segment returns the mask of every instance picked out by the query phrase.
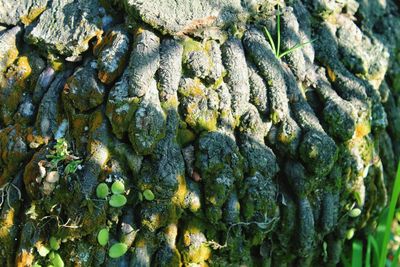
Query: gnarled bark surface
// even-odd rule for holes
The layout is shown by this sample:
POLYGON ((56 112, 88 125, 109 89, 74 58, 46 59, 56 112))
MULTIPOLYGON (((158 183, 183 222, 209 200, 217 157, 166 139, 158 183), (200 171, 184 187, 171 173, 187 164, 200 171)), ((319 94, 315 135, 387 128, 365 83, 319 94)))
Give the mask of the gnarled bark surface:
POLYGON ((59 266, 107 266, 334 266, 339 262, 345 238, 355 230, 369 229, 386 203, 400 151, 400 15, 396 1, 329 1, 312 0, 283 2, 278 10, 274 1, 256 0, 205 0, 162 0, 158 1, 128 0, 103 1, 93 0, 0 0, 0 266, 44 266, 50 263, 59 266), (278 59, 262 29, 267 28, 278 41, 276 12, 280 12, 280 52, 306 42, 310 42, 278 59), (104 199, 95 190, 101 182, 111 187, 114 181, 121 181, 125 187, 123 193, 115 189, 104 199), (129 250, 121 257, 111 258, 109 248, 118 241, 129 250), (103 247, 97 240, 99 230, 107 228, 111 238, 103 247), (109 199, 116 196, 128 199, 126 204, 109 199))

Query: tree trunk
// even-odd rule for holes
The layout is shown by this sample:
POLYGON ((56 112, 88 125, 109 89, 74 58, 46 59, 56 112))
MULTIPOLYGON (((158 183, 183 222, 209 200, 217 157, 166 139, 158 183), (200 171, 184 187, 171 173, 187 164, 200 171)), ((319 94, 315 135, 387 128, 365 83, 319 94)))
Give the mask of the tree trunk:
POLYGON ((282 2, 278 8, 275 1, 255 0, 161 0, 157 1, 121 0, 99 2, 95 0, 0 0, 0 266, 145 266, 333 266, 338 265, 346 238, 370 230, 387 201, 400 151, 400 16, 398 3, 393 0, 331 1, 311 0, 282 2))

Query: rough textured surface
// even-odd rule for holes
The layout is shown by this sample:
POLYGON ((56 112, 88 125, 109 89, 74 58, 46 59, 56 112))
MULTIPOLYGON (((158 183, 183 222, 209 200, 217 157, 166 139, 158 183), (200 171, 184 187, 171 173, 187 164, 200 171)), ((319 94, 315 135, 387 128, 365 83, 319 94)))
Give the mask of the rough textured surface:
POLYGON ((263 1, 257 0, 247 1, 232 0, 234 1, 220 0, 214 1, 210 0, 195 2, 188 0, 183 0, 171 1, 165 0, 154 2, 139 0, 124 0, 125 8, 128 13, 138 17, 155 28, 169 34, 178 34, 200 31, 211 26, 218 27, 223 27, 244 18, 263 1))
POLYGON ((48 51, 58 53, 64 56, 78 56, 83 52, 88 49, 90 39, 100 34, 101 32, 100 6, 97 0, 84 1, 64 0, 54 0, 49 8, 45 10, 33 25, 28 26, 25 35, 26 40, 30 43, 38 45, 48 51))
POLYGON ((8 25, 15 25, 20 22, 26 25, 30 24, 33 21, 47 8, 48 0, 23 0, 25 1, 14 0, 10 1, 6 0, 2 0, 0 3, 1 8, 0 11, 0 23, 8 25))
POLYGON ((0 1, 0 80, 0 266, 54 265, 54 258, 62 259, 66 266, 337 266, 343 251, 349 250, 350 243, 345 241, 347 231, 354 228, 360 236, 372 229, 387 200, 400 154, 400 46, 400 17, 398 5, 391 0, 384 6, 375 1, 291 1, 278 7, 269 1, 209 0, 204 1, 174 0, 149 1, 135 0, 98 1, 94 0, 0 1), (276 12, 281 12, 281 53, 300 43, 313 41, 279 59, 262 30, 267 27, 276 43, 276 12), (96 193, 98 184, 105 183, 110 189, 115 181, 125 186, 118 197, 115 192, 103 198, 96 193), (109 258, 109 247, 119 242, 127 246, 127 252, 119 258, 109 258), (103 247, 96 241, 99 231, 105 228, 109 230, 109 242, 103 247), (60 241, 60 249, 47 256, 40 256, 55 239, 60 241), (349 207, 361 209, 361 214, 354 218, 349 215, 349 207), (121 207, 110 198, 127 200, 121 207))

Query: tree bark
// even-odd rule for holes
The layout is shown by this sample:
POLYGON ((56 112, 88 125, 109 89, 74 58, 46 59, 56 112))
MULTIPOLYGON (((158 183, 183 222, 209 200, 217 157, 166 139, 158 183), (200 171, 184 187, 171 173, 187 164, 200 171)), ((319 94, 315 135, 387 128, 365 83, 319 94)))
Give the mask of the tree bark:
POLYGON ((0 0, 0 266, 194 266, 337 266, 347 238, 371 230, 387 201, 400 153, 400 15, 398 3, 394 1, 290 1, 277 6, 274 1, 256 0, 207 0, 203 1, 177 0, 144 1, 136 0, 103 1, 99 0, 0 0), (101 229, 108 229, 109 237, 101 246, 98 235, 101 229), (110 191, 99 192, 100 183, 105 183, 110 191), (113 247, 117 242, 125 249, 118 250, 113 247))

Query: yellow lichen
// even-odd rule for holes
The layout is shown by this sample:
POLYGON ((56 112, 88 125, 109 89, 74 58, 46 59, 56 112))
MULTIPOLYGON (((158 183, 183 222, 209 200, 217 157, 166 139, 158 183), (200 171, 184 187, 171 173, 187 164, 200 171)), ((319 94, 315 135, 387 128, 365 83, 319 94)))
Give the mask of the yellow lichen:
POLYGON ((357 138, 362 138, 364 137, 371 132, 371 128, 369 123, 366 123, 365 122, 357 124, 355 128, 355 132, 354 136, 357 138))
POLYGON ((171 96, 173 97, 169 97, 166 101, 162 102, 162 107, 164 110, 175 109, 178 107, 179 103, 179 101, 177 97, 175 96, 171 96))
POLYGON ((82 41, 82 45, 80 46, 84 47, 88 47, 89 46, 89 42, 92 38, 97 37, 97 43, 100 42, 101 42, 102 38, 103 30, 96 30, 95 32, 87 37, 82 41))
POLYGON ((184 51, 183 49, 184 60, 188 53, 189 53, 193 51, 202 51, 205 49, 201 43, 192 39, 188 37, 187 38, 186 37, 182 43, 184 51))
POLYGON ((191 249, 188 254, 188 258, 189 262, 194 263, 201 263, 205 264, 204 262, 210 258, 211 256, 211 249, 205 244, 203 244, 198 247, 199 248, 193 249, 191 249))
POLYGON ((186 181, 184 177, 185 176, 179 175, 177 176, 178 184, 178 189, 175 193, 173 198, 173 202, 178 205, 181 205, 181 207, 184 203, 184 201, 188 191, 187 188, 186 181))
POLYGON ((5 239, 9 236, 10 230, 14 223, 15 210, 12 208, 6 212, 5 217, 4 217, 0 226, 0 239, 5 239))
POLYGON ((54 60, 50 62, 51 66, 54 71, 58 71, 57 72, 62 70, 63 68, 63 62, 59 60, 54 60))
POLYGON ((135 244, 135 247, 140 248, 146 247, 146 240, 142 238, 140 239, 138 239, 135 244))
POLYGON ((336 75, 332 69, 328 66, 327 67, 327 72, 329 79, 333 82, 335 82, 336 78, 336 75))
MULTIPOLYGON (((21 83, 27 79, 31 74, 32 70, 31 66, 30 66, 28 57, 24 56, 23 56, 19 58, 17 62, 17 66, 19 75, 19 80, 21 83)), ((22 85, 24 85, 23 83, 22 85)))
POLYGON ((42 14, 46 9, 45 5, 44 7, 36 7, 31 9, 27 15, 21 16, 21 22, 26 26, 30 24, 41 14, 42 14))
POLYGON ((34 258, 34 256, 33 254, 29 252, 24 249, 23 248, 22 252, 17 255, 16 262, 16 267, 23 267, 32 266, 34 258))
POLYGON ((18 49, 14 48, 16 49, 11 49, 7 51, 6 56, 6 67, 9 67, 17 58, 19 54, 19 53, 18 49))
POLYGON ((217 120, 218 116, 217 112, 207 112, 209 113, 205 116, 200 117, 198 120, 198 125, 200 129, 203 129, 209 131, 215 131, 217 128, 217 120))

